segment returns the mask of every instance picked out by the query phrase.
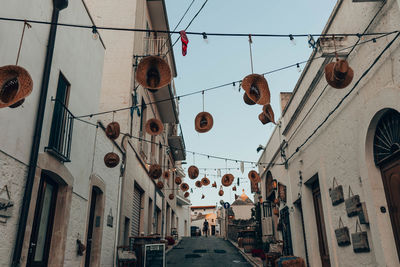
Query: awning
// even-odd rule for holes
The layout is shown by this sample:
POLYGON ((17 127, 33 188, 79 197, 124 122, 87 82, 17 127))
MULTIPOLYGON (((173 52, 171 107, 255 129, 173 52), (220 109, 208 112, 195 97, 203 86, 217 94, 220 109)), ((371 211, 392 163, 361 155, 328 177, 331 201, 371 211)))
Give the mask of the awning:
POLYGON ((186 159, 186 154, 184 142, 182 136, 169 136, 168 139, 168 143, 170 147, 172 155, 175 161, 181 161, 186 159))

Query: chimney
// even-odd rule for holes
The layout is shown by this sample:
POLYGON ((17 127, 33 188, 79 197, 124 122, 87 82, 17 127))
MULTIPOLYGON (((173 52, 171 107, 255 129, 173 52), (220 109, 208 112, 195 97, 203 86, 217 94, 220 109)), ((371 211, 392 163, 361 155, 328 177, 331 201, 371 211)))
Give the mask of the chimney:
POLYGON ((281 92, 280 95, 281 111, 283 115, 283 112, 287 105, 292 95, 292 93, 290 92, 281 92))

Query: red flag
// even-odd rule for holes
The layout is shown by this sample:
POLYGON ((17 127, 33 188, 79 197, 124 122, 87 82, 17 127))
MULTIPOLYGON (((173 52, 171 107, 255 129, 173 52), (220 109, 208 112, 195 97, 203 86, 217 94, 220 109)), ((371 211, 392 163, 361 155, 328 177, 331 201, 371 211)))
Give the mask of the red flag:
POLYGON ((186 56, 187 52, 187 46, 189 41, 187 37, 186 33, 183 29, 181 32, 180 30, 180 36, 182 43, 182 55, 185 56, 186 56))

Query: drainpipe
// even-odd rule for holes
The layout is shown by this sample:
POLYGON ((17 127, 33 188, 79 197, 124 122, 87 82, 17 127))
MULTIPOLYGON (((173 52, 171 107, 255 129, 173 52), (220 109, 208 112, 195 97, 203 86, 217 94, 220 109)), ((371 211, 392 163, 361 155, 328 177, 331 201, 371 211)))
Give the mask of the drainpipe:
POLYGON ((22 203, 16 238, 11 266, 14 267, 20 266, 20 262, 27 220, 31 199, 34 180, 38 158, 44 116, 49 83, 52 61, 55 43, 58 19, 60 11, 68 6, 68 0, 53 0, 52 24, 50 27, 49 37, 47 47, 45 62, 43 72, 40 95, 39 100, 33 139, 30 156, 30 160, 28 169, 28 173, 22 203))

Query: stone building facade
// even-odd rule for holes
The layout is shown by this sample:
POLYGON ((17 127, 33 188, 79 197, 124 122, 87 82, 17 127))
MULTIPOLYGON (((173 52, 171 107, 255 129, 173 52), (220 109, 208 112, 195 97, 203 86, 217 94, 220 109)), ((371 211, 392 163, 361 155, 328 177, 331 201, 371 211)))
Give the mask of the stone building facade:
MULTIPOLYGON (((283 103, 283 111, 259 161, 262 180, 260 184, 262 199, 266 200, 278 197, 280 227, 275 223, 275 237, 283 240, 290 253, 304 258, 309 266, 399 266, 400 258, 398 197, 400 193, 399 180, 399 141, 400 81, 398 73, 400 53, 399 40, 394 33, 381 38, 370 36, 362 37, 358 46, 340 51, 340 57, 346 57, 355 74, 353 80, 347 88, 339 90, 327 85, 324 74, 324 66, 332 61, 333 57, 321 57, 326 47, 321 47, 313 52, 287 103, 283 103), (335 188, 334 179, 342 186, 345 200, 349 198, 349 187, 365 206, 364 210, 368 215, 369 223, 361 223, 361 230, 367 234, 369 248, 368 252, 356 253, 353 247, 359 243, 351 237, 356 231, 356 223, 360 220, 359 216, 348 217, 345 203, 333 205, 329 192, 335 188), (349 230, 351 244, 339 247, 335 232, 339 227, 339 219, 349 230), (278 182, 278 192, 273 190, 273 179, 278 182), (370 71, 363 75, 371 67, 370 71)), ((323 33, 372 33, 397 31, 400 14, 398 1, 362 1, 338 0, 323 33)), ((339 45, 343 47, 352 47, 358 40, 357 36, 345 38, 339 45)))

